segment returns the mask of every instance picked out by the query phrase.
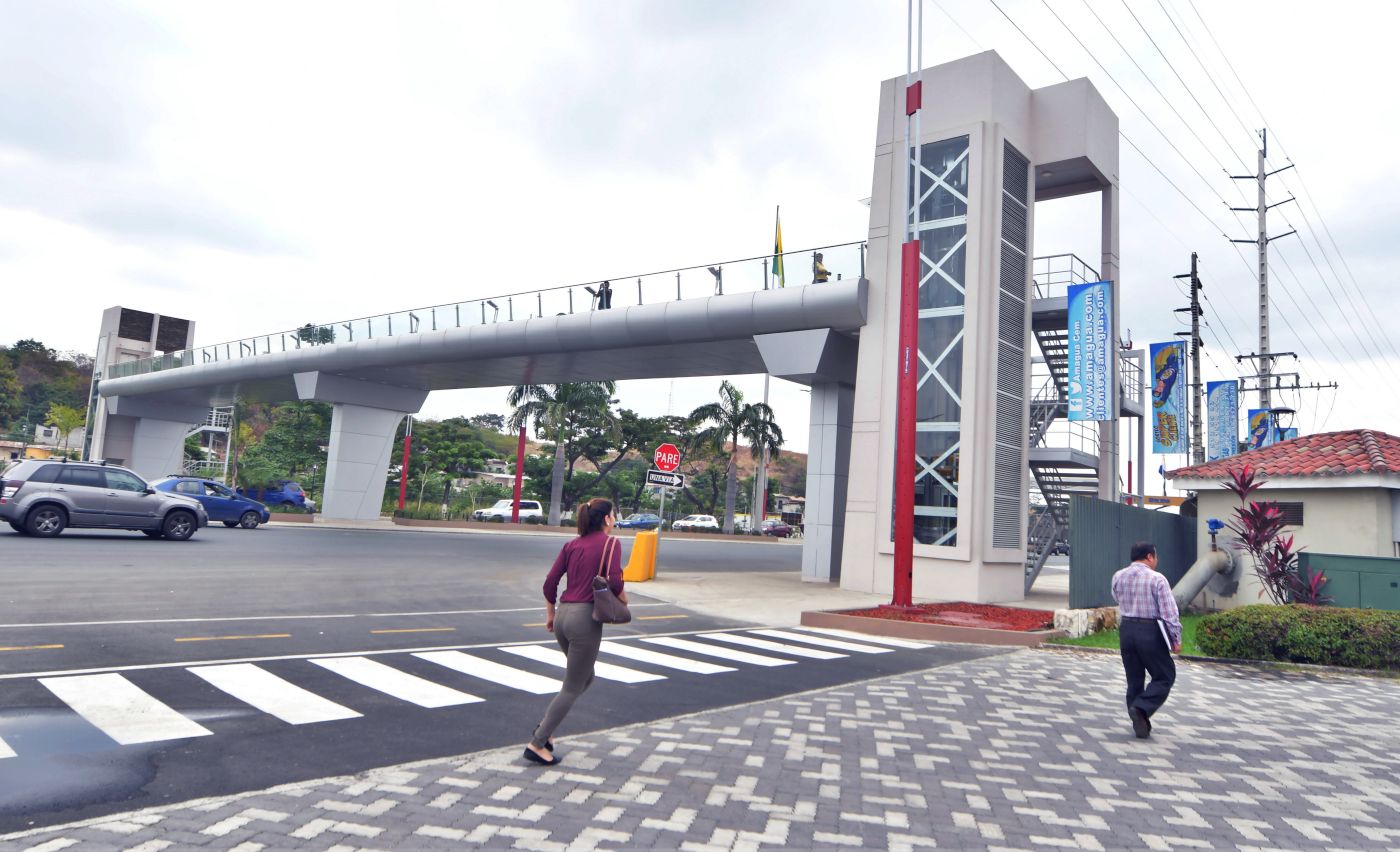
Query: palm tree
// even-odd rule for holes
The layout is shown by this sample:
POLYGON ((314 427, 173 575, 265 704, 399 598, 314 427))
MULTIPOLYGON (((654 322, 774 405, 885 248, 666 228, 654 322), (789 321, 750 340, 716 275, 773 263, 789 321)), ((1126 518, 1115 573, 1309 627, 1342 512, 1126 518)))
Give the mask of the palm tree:
POLYGON ((567 449, 577 429, 584 424, 616 420, 611 411, 612 397, 617 388, 614 381, 539 385, 517 385, 508 393, 507 402, 513 409, 508 422, 514 431, 533 421, 536 436, 556 443, 554 464, 551 479, 549 525, 559 525, 566 463, 568 456, 567 449))
POLYGON ((697 435, 697 442, 711 445, 720 453, 728 452, 723 533, 732 534, 734 527, 734 515, 737 487, 737 458, 740 437, 748 441, 751 455, 756 459, 761 458, 766 448, 771 458, 776 458, 783 441, 781 429, 776 423, 772 409, 766 403, 745 403, 742 393, 725 379, 720 385, 720 401, 697 407, 690 415, 690 420, 694 425, 712 424, 697 435))
POLYGON ((46 423, 57 428, 63 437, 63 452, 66 457, 68 453, 68 443, 71 432, 85 425, 86 421, 86 409, 54 403, 49 407, 46 423))

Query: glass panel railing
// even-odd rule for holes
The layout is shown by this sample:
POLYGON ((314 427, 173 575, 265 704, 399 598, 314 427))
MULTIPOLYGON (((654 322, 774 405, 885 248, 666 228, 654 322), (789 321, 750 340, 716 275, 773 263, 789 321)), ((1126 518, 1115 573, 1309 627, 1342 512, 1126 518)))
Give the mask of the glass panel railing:
POLYGON ((111 365, 106 378, 118 378, 186 366, 222 362, 287 351, 500 322, 506 322, 598 310, 796 286, 812 285, 864 277, 866 243, 854 242, 784 253, 776 260, 772 255, 630 276, 400 311, 321 325, 312 323, 297 328, 111 365))

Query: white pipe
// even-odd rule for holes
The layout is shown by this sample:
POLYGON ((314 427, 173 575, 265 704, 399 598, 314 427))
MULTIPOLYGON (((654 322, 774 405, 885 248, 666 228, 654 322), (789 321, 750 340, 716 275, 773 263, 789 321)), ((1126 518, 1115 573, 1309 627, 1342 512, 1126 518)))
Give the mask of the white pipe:
POLYGON ((1218 574, 1228 574, 1233 570, 1234 564, 1233 557, 1228 549, 1217 549, 1206 553, 1197 560, 1172 589, 1179 610, 1184 610, 1195 597, 1202 591, 1212 578, 1218 574))

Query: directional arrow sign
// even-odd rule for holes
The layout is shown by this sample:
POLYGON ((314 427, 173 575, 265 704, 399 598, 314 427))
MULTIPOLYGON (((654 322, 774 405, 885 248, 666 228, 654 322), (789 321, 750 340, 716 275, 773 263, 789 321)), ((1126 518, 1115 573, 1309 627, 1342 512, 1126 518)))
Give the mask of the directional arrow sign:
POLYGON ((674 488, 679 488, 684 486, 685 476, 682 474, 651 469, 647 471, 646 478, 646 485, 662 486, 674 488))

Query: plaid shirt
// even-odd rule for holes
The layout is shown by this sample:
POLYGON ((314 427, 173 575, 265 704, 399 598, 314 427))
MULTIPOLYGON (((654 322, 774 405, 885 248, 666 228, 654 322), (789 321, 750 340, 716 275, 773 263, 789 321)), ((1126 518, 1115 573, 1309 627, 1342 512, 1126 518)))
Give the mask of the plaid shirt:
POLYGON ((1165 577, 1142 562, 1135 562, 1114 574, 1111 584, 1112 594, 1119 605, 1121 616, 1159 619, 1165 626, 1171 645, 1180 643, 1182 630, 1178 609, 1169 584, 1165 577))

